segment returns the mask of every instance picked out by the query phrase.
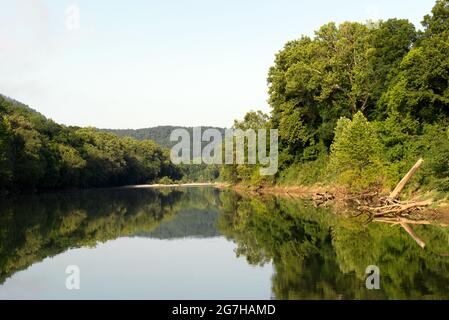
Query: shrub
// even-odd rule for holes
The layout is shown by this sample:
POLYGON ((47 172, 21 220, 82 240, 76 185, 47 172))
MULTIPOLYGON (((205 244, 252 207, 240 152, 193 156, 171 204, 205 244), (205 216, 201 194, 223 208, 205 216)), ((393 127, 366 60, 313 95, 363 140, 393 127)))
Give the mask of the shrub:
POLYGON ((174 184, 174 182, 171 178, 164 176, 166 177, 164 177, 159 180, 159 184, 164 185, 169 185, 174 184))
POLYGON ((358 191, 374 187, 382 187, 385 182, 384 168, 381 157, 382 145, 373 124, 370 124, 361 112, 354 115, 353 120, 342 118, 338 121, 335 131, 335 138, 331 147, 330 164, 329 168, 335 175, 338 182, 353 189, 351 190, 358 191))
POLYGON ((419 173, 420 183, 422 185, 427 189, 436 189, 440 191, 449 191, 449 137, 447 137, 447 127, 443 124, 435 124, 433 125, 425 125, 423 134, 414 143, 411 152, 424 158, 425 162, 422 169, 419 173))
POLYGON ((279 180, 280 184, 287 185, 313 185, 320 182, 324 182, 326 178, 326 172, 328 160, 328 156, 324 154, 314 161, 307 161, 295 164, 282 171, 280 175, 279 180))

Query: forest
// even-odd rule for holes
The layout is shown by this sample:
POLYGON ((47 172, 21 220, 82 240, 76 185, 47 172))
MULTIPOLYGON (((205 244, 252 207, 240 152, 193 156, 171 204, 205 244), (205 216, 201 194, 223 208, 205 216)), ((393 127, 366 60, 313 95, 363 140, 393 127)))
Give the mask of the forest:
POLYGON ((49 190, 73 188, 104 187, 155 182, 164 177, 175 180, 181 179, 180 169, 172 165, 169 158, 169 151, 150 140, 138 141, 128 137, 121 138, 113 134, 104 132, 91 128, 68 127, 58 124, 26 106, 14 100, 0 95, 0 192, 18 192, 40 190, 49 190))
POLYGON ((221 179, 234 183, 256 185, 276 183, 284 185, 313 185, 317 183, 342 186, 354 192, 370 189, 390 190, 419 158, 424 158, 424 165, 410 183, 410 190, 432 190, 443 195, 449 188, 449 0, 438 0, 430 13, 423 18, 421 30, 405 19, 391 19, 384 21, 329 23, 318 29, 313 37, 304 36, 285 44, 284 48, 276 54, 275 62, 268 72, 270 115, 251 111, 240 121, 235 121, 234 128, 255 128, 262 127, 279 129, 280 171, 275 178, 259 177, 257 168, 246 166, 224 166, 221 171, 221 179))
MULTIPOLYGON (((155 127, 138 129, 102 129, 102 131, 113 133, 121 137, 129 137, 133 138, 137 140, 151 140, 157 143, 163 147, 170 149, 177 144, 177 141, 170 141, 170 136, 173 130, 178 129, 186 129, 189 133, 191 138, 193 135, 193 127, 171 126, 159 126, 155 127)), ((209 129, 218 129, 224 135, 224 128, 211 127, 207 126, 202 126, 202 131, 209 129)), ((203 142, 203 146, 207 144, 207 142, 203 142)))
POLYGON ((279 129, 279 172, 273 177, 260 176, 258 165, 190 166, 174 166, 170 161, 168 148, 174 143, 168 140, 172 126, 133 130, 122 130, 70 127, 58 124, 15 100, 0 95, 0 192, 46 189, 101 187, 166 181, 209 181, 217 179, 234 184, 257 186, 270 184, 291 185, 338 185, 355 192, 367 190, 390 190, 419 158, 424 158, 424 166, 413 178, 408 187, 409 191, 432 191, 442 196, 449 190, 449 0, 437 0, 431 12, 423 17, 422 28, 418 28, 406 19, 391 19, 384 21, 329 23, 318 29, 313 37, 304 36, 289 42, 276 54, 274 64, 269 70, 267 80, 271 114, 255 111, 248 112, 243 119, 234 121, 233 129, 279 129))

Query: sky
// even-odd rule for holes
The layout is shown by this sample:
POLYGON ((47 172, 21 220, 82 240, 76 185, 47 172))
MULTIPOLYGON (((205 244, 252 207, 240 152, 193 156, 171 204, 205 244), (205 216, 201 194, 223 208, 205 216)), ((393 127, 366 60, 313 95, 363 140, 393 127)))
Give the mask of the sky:
POLYGON ((407 18, 419 28, 423 16, 430 12, 436 0, 225 0, 158 0, 115 1, 111 0, 0 0, 0 92, 24 103, 61 124, 105 128, 142 128, 160 125, 230 127, 235 119, 241 119, 248 110, 269 111, 266 77, 269 67, 274 64, 275 55, 287 41, 299 38, 302 34, 312 36, 315 30, 327 22, 359 21, 364 22, 370 19, 407 18))

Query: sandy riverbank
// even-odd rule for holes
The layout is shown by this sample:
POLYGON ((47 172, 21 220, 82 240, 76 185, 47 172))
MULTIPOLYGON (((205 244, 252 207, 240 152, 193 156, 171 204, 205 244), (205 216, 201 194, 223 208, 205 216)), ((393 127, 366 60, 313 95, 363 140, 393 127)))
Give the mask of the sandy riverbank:
POLYGON ((151 184, 133 185, 118 187, 114 189, 137 189, 156 188, 163 188, 184 187, 215 187, 219 185, 215 183, 185 183, 181 184, 151 184))

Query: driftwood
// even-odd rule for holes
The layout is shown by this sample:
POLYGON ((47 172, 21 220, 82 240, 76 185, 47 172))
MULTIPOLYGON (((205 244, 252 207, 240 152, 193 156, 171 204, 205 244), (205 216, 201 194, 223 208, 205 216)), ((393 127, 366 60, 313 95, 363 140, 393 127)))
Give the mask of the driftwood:
POLYGON ((392 224, 390 225, 395 226, 400 225, 412 238, 420 247, 424 249, 426 245, 424 241, 419 237, 409 225, 411 224, 414 225, 429 225, 432 223, 428 221, 418 221, 401 218, 379 218, 373 220, 376 222, 392 224))
MULTIPOLYGON (((357 208, 358 213, 357 217, 364 214, 368 215, 368 222, 375 222, 388 223, 394 226, 401 226, 416 242, 421 248, 425 248, 425 244, 413 230, 409 225, 423 225, 430 224, 422 214, 424 209, 433 203, 431 199, 423 201, 402 201, 398 200, 401 193, 414 174, 417 172, 424 162, 424 159, 419 159, 388 196, 381 196, 378 191, 346 196, 342 199, 346 207, 357 208)), ((329 201, 335 200, 335 196, 327 192, 325 193, 318 193, 312 196, 315 207, 326 206, 329 201)))
POLYGON ((415 202, 393 202, 389 205, 378 207, 371 207, 363 206, 359 207, 359 210, 364 211, 368 211, 372 213, 375 217, 400 214, 401 213, 407 212, 422 208, 428 206, 432 204, 432 200, 425 200, 427 201, 415 202))
POLYGON ((418 161, 410 170, 399 183, 393 191, 388 197, 373 198, 364 202, 368 202, 367 204, 358 206, 358 210, 369 214, 372 218, 390 216, 413 216, 413 214, 418 213, 424 208, 432 204, 432 200, 420 201, 405 201, 405 202, 397 200, 406 185, 419 168, 423 165, 423 159, 419 159, 418 161))
POLYGON ((418 161, 410 170, 399 183, 390 195, 390 199, 395 199, 399 197, 400 194, 408 182, 416 172, 422 165, 424 161, 421 157, 418 161))
POLYGON ((377 197, 367 201, 365 199, 363 206, 358 199, 359 206, 358 207, 359 212, 368 214, 370 221, 389 223, 393 225, 400 225, 414 240, 421 248, 425 249, 425 244, 423 240, 419 238, 410 226, 410 224, 430 224, 430 222, 424 221, 420 213, 426 207, 432 204, 433 200, 419 201, 401 201, 397 200, 408 182, 422 165, 424 161, 423 159, 419 159, 418 161, 402 179, 388 197, 377 197))
POLYGON ((401 225, 407 232, 416 242, 422 249, 424 249, 426 245, 423 240, 420 239, 413 230, 407 223, 401 223, 401 225))
POLYGON ((324 193, 317 193, 312 196, 312 199, 315 206, 316 207, 326 206, 330 201, 335 200, 335 196, 333 194, 326 192, 324 193))
POLYGON ((376 222, 392 224, 390 225, 394 226, 400 225, 403 223, 415 225, 430 225, 431 223, 430 221, 422 220, 424 221, 412 220, 404 218, 376 218, 372 221, 376 222))

